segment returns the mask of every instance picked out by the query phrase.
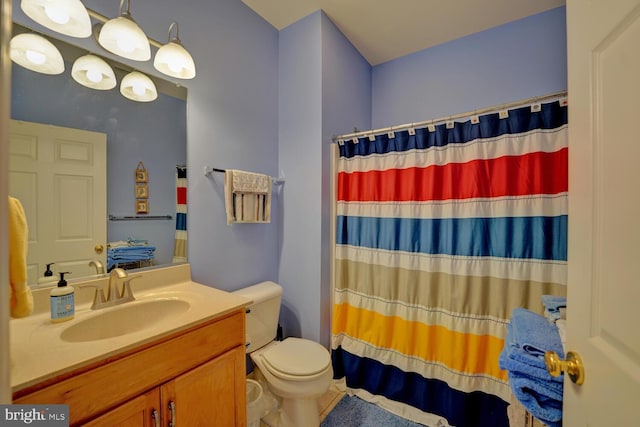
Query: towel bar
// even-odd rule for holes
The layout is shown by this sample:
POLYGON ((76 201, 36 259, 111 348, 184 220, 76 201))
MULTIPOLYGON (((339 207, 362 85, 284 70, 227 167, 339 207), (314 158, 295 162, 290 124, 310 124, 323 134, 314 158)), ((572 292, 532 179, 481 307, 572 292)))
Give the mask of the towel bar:
MULTIPOLYGON (((204 166, 204 175, 207 176, 211 175, 213 172, 224 173, 227 171, 224 169, 217 168, 208 166, 204 166)), ((271 177, 272 183, 275 184, 282 184, 286 181, 282 178, 271 177)))
POLYGON ((111 221, 117 221, 140 220, 171 220, 173 215, 148 215, 144 216, 140 215, 124 216, 118 216, 110 214, 108 218, 111 221))

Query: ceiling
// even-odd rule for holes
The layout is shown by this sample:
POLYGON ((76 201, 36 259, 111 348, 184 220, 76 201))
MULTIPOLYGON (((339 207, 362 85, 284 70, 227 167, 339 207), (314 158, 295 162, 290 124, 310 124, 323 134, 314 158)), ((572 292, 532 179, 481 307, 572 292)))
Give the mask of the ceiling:
POLYGON ((452 40, 564 5, 566 0, 241 0, 278 30, 282 29, 315 11, 322 9, 326 14, 367 60, 372 66, 452 40))

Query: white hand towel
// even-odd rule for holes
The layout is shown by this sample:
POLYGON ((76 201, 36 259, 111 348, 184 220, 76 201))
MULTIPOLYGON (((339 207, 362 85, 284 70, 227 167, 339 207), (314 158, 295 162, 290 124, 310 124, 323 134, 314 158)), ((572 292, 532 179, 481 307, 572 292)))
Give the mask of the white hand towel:
POLYGON ((226 170, 225 175, 225 204, 228 224, 240 222, 270 222, 270 210, 272 182, 270 177, 266 175, 249 172, 234 170, 226 170))

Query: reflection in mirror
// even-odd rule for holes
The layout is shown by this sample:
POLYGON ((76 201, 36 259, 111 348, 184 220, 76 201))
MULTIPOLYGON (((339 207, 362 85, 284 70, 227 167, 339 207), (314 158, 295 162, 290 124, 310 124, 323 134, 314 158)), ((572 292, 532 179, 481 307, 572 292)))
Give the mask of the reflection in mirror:
MULTIPOLYGON (((48 263, 56 263, 51 266, 55 283, 59 271, 71 271, 69 278, 74 279, 96 274, 97 268, 88 264, 92 260, 100 261, 107 268, 106 243, 111 242, 144 241, 155 248, 152 260, 130 263, 130 267, 154 266, 172 263, 176 230, 176 167, 186 165, 186 89, 174 83, 151 76, 158 90, 158 98, 151 102, 140 103, 125 98, 119 93, 118 86, 111 90, 95 90, 82 86, 72 79, 70 73, 74 60, 88 52, 47 36, 61 51, 65 60, 65 72, 59 75, 40 74, 13 64, 11 104, 12 129, 29 127, 29 132, 13 132, 10 141, 10 195, 23 199, 29 227, 29 284, 50 281, 42 278, 48 263), (140 199, 136 198, 135 172, 141 161, 148 172, 144 192, 146 212, 137 214, 140 199), (64 240, 81 248, 82 253, 62 258, 65 251, 43 239, 50 234, 54 241, 64 240), (49 140, 49 157, 59 161, 55 168, 50 162, 44 171, 37 162, 46 162, 37 142, 49 140), (70 179, 79 174, 74 170, 86 168, 84 160, 98 168, 89 179, 83 170, 83 179, 70 179), (108 220, 109 216, 122 217, 157 217, 157 220, 108 220), (34 125, 43 136, 30 137, 31 126, 17 121, 30 122, 46 126, 34 125), (38 160, 25 166, 25 158, 30 156, 38 160), (104 170, 100 172, 100 162, 105 162, 104 170)), ((119 82, 132 68, 109 60, 119 82)), ((14 25, 14 33, 30 31, 19 25, 14 25)))

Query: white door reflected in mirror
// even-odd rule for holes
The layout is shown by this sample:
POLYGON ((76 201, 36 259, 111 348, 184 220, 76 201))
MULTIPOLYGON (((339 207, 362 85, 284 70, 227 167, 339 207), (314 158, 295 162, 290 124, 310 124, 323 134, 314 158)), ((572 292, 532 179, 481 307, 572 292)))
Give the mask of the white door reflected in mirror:
MULTIPOLYGON (((36 284, 44 272, 48 263, 55 262, 58 271, 71 271, 70 278, 94 275, 95 271, 89 266, 92 259, 106 264, 106 253, 95 253, 94 248, 107 242, 106 209, 106 134, 35 123, 12 120, 10 126, 9 194, 19 199, 24 207, 29 231, 29 239, 27 263, 29 284, 36 284)), ((54 275, 52 283, 58 279, 54 275)))

